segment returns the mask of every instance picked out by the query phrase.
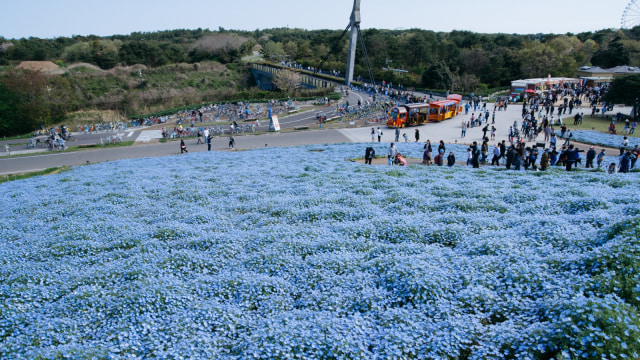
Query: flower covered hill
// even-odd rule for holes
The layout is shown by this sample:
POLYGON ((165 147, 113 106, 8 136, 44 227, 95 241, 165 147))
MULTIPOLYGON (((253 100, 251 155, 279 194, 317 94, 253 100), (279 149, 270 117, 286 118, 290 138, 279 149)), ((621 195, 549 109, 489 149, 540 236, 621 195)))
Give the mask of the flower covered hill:
MULTIPOLYGON (((364 144, 296 147, 129 160, 78 167, 64 173, 2 184, 0 236, 0 352, 3 358, 158 358, 275 359, 291 357, 305 359, 548 359, 637 357, 640 352, 640 276, 638 272, 640 245, 640 213, 638 173, 608 175, 602 172, 514 172, 496 168, 367 166, 343 159, 363 156, 364 144)), ((403 144, 406 154, 421 154, 420 144, 403 144)), ((375 151, 383 155, 387 147, 379 145, 375 151)))

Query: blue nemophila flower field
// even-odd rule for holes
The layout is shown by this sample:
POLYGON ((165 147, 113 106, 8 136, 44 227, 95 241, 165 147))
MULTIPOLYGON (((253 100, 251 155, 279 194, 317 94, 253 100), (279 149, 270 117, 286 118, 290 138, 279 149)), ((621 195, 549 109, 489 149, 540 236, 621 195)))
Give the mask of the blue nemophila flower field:
MULTIPOLYGON (((79 167, 63 173, 2 184, 0 236, 0 358, 7 359, 61 358, 112 359, 155 358, 265 359, 604 359, 637 358, 640 351, 640 276, 638 272, 640 245, 640 213, 638 173, 620 174, 581 171, 513 172, 498 168, 369 166, 346 160, 364 155, 365 144, 262 149, 242 152, 207 152, 180 156, 120 161, 79 167)), ((420 144, 399 144, 401 152, 418 158, 423 150, 420 144)), ((386 154, 386 145, 375 145, 377 154, 386 154)))
MULTIPOLYGON (((616 135, 603 133, 595 131, 583 130, 572 131, 573 140, 589 144, 614 148, 618 148, 622 147, 623 139, 625 135, 621 133, 620 135, 616 135)), ((628 144, 627 148, 632 148, 636 145, 640 145, 640 139, 635 137, 628 136, 629 146, 628 144)))

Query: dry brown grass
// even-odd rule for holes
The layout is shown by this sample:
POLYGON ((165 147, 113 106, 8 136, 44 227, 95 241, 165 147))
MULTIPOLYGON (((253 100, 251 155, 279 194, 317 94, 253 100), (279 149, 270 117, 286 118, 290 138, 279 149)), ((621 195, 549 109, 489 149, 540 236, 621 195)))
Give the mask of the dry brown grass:
POLYGON ((52 75, 58 73, 60 69, 58 65, 50 61, 23 61, 15 68, 35 71, 39 71, 43 73, 52 75))

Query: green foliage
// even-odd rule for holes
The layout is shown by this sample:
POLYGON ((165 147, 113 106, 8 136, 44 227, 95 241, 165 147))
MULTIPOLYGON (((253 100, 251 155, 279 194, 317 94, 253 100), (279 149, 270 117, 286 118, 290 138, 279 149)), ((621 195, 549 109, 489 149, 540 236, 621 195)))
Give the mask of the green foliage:
POLYGON ((18 113, 19 101, 17 94, 8 90, 6 85, 0 82, 0 136, 9 136, 15 134, 14 128, 16 127, 19 117, 18 113))
MULTIPOLYGON (((639 37, 636 30, 604 30, 592 33, 557 35, 547 34, 529 35, 479 34, 466 31, 455 31, 444 33, 415 29, 401 31, 368 29, 363 32, 364 40, 376 78, 410 86, 427 85, 421 75, 427 70, 443 62, 453 75, 462 78, 475 75, 480 83, 490 87, 506 86, 514 78, 546 75, 550 73, 555 76, 571 76, 576 66, 592 64, 607 67, 627 64, 640 65, 639 37), (395 78, 379 69, 389 66, 410 71, 404 78, 395 78)), ((306 66, 319 66, 322 58, 327 57, 324 68, 344 71, 348 39, 341 36, 342 30, 310 30, 279 28, 253 31, 230 31, 223 29, 174 30, 149 33, 136 33, 101 38, 96 36, 76 36, 72 38, 41 39, 35 38, 10 40, 13 45, 0 54, 0 63, 27 60, 48 60, 63 59, 68 63, 87 62, 108 70, 118 63, 127 65, 142 64, 152 67, 183 62, 196 62, 211 60, 227 63, 236 62, 242 56, 250 54, 255 44, 262 44, 262 54, 268 58, 286 55, 306 66)), ((368 75, 362 49, 358 48, 356 59, 356 75, 368 75)))
POLYGON ((277 43, 273 41, 268 41, 263 47, 261 51, 262 55, 266 58, 276 58, 285 54, 281 44, 277 43))
POLYGON ((620 65, 625 65, 630 64, 631 60, 630 53, 625 47, 619 39, 615 39, 608 47, 598 50, 593 56, 592 61, 593 65, 602 67, 603 68, 609 68, 614 67, 620 65))
POLYGON ((47 124, 50 119, 53 108, 53 103, 47 92, 48 86, 47 80, 42 73, 25 70, 9 70, 2 79, 0 77, 0 82, 4 91, 0 91, 0 109, 7 109, 0 116, 0 132, 5 136, 28 133, 42 125, 47 124))
POLYGON ((123 64, 129 65, 140 64, 145 64, 152 67, 166 65, 169 61, 162 51, 158 43, 154 41, 129 41, 122 44, 119 54, 119 57, 123 64))
POLYGON ((6 182, 26 179, 34 177, 39 176, 47 175, 57 173, 68 170, 67 167, 58 168, 57 166, 52 168, 48 168, 44 170, 23 174, 7 174, 0 177, 0 184, 6 182))
POLYGON ((640 98, 640 75, 628 75, 630 76, 616 77, 613 82, 610 91, 605 96, 605 100, 616 103, 622 103, 634 106, 636 99, 640 98))
POLYGON ((448 67, 445 63, 441 61, 431 66, 423 73, 422 78, 422 85, 426 87, 434 88, 439 89, 447 89, 451 87, 452 83, 452 77, 451 72, 448 67))

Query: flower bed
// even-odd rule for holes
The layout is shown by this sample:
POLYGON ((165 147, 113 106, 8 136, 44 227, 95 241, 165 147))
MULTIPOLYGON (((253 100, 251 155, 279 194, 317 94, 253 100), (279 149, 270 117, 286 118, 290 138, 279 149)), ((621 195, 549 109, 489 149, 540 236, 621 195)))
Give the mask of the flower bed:
MULTIPOLYGON (((595 131, 585 130, 577 130, 572 132, 574 141, 595 145, 613 148, 618 148, 622 147, 623 139, 624 135, 616 135, 599 132, 595 131)), ((628 148, 632 148, 636 145, 640 145, 640 138, 628 136, 629 144, 628 148)))
MULTIPOLYGON (((64 173, 1 184, 0 233, 0 352, 3 358, 154 358, 277 359, 283 358, 352 359, 392 358, 401 359, 547 359, 637 357, 640 350, 639 296, 640 208, 634 194, 639 192, 637 175, 596 172, 512 172, 497 168, 368 166, 343 160, 363 156, 365 144, 263 149, 230 153, 207 152, 171 157, 128 160, 78 167, 64 173)), ((422 153, 420 144, 400 144, 400 150, 414 157, 422 153)), ((386 146, 379 145, 375 152, 385 154, 386 146)))

